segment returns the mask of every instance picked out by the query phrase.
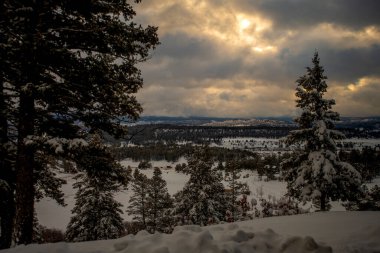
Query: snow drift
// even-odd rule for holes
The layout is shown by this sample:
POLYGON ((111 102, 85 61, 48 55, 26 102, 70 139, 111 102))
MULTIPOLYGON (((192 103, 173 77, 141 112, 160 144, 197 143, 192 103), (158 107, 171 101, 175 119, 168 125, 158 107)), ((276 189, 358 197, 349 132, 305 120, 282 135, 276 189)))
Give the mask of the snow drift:
POLYGON ((120 239, 77 243, 63 243, 36 245, 20 246, 8 250, 0 251, 2 253, 119 253, 194 253, 198 252, 231 253, 259 252, 274 253, 280 252, 285 253, 292 253, 311 252, 315 253, 336 252, 354 252, 359 253, 380 252, 380 212, 330 212, 326 213, 316 213, 300 215, 267 218, 202 227, 192 225, 188 226, 176 227, 172 234, 150 234, 145 231, 141 231, 136 235, 129 235, 120 239))

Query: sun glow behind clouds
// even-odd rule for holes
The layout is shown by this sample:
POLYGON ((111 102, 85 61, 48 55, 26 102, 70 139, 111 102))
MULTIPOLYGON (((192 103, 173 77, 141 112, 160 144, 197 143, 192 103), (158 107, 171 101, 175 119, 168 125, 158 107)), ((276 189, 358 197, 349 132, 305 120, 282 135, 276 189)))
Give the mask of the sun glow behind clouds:
POLYGON ((251 48, 252 51, 256 53, 263 53, 276 52, 276 47, 269 44, 269 42, 263 39, 262 33, 270 29, 271 29, 271 23, 264 19, 257 16, 248 16, 240 14, 236 14, 237 26, 237 36, 236 40, 239 41, 239 46, 247 47, 251 48))
POLYGON ((352 92, 356 92, 365 87, 373 84, 380 83, 380 78, 364 77, 360 79, 355 83, 352 83, 347 86, 348 90, 352 92))
POLYGON ((258 53, 275 53, 278 47, 271 41, 265 38, 265 33, 272 29, 272 21, 256 13, 245 14, 234 7, 233 4, 226 3, 222 5, 216 5, 211 1, 206 1, 184 0, 179 2, 175 0, 167 0, 165 1, 155 1, 145 5, 143 1, 139 10, 149 17, 152 23, 156 24, 159 28, 158 32, 161 37, 169 33, 183 33, 188 34, 202 38, 207 38, 227 50, 234 52, 241 50, 249 49, 253 54, 258 53), (166 15, 163 19, 161 15, 166 15))
POLYGON ((245 19, 244 19, 240 21, 240 26, 241 30, 243 30, 247 28, 251 25, 251 22, 249 20, 245 19))

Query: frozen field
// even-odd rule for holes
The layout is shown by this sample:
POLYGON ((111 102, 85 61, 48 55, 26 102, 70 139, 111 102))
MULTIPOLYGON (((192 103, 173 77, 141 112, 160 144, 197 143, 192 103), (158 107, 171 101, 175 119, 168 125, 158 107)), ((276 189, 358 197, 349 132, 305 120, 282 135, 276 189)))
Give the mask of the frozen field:
MULTIPOLYGON (((56 228, 64 230, 69 222, 71 214, 71 210, 74 206, 75 202, 74 198, 75 190, 71 187, 74 182, 73 175, 63 174, 59 176, 67 180, 67 184, 63 186, 63 191, 65 195, 65 199, 67 206, 64 207, 57 205, 55 201, 47 198, 42 199, 36 206, 38 219, 41 224, 49 228, 56 228)), ((251 191, 251 195, 247 197, 249 201, 253 198, 258 199, 262 197, 266 199, 278 199, 286 193, 286 183, 277 181, 259 181, 256 171, 242 171, 241 181, 247 183, 251 191), (244 178, 247 174, 250 176, 244 178)), ((152 162, 153 167, 160 167, 163 173, 162 176, 166 180, 169 193, 172 195, 182 189, 184 183, 188 180, 188 176, 184 174, 175 172, 174 168, 176 164, 186 162, 182 157, 177 163, 173 163, 162 161, 152 162)), ((127 208, 129 199, 131 195, 131 190, 125 190, 118 193, 115 197, 119 202, 123 204, 123 211, 127 208)), ((122 165, 126 167, 129 165, 133 168, 139 164, 130 160, 122 160, 122 165)), ((338 202, 332 203, 332 211, 341 211, 345 210, 338 202)), ((141 171, 149 177, 151 177, 154 169, 149 169, 141 171)), ((124 212, 122 217, 126 220, 131 220, 131 218, 124 212)), ((370 184, 371 185, 380 184, 380 180, 379 178, 370 184)), ((310 204, 306 204, 304 208, 313 210, 310 204)))

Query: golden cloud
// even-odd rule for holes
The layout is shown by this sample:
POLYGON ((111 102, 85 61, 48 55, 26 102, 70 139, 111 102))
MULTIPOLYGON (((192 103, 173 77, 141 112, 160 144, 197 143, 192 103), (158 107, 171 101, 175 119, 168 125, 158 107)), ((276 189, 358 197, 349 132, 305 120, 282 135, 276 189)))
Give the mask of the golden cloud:
POLYGON ((150 22, 151 22, 159 27, 159 34, 162 36, 168 33, 174 33, 179 32, 188 34, 199 37, 206 37, 212 40, 217 44, 222 45, 227 50, 232 50, 249 47, 253 53, 262 53, 266 52, 271 53, 275 52, 277 48, 264 38, 263 34, 272 28, 271 21, 262 17, 255 12, 250 15, 239 12, 227 3, 222 5, 216 5, 209 1, 184 0, 179 2, 175 0, 168 0, 157 3, 153 1, 143 1, 138 8, 138 13, 149 17, 150 22))
POLYGON ((148 114, 165 115, 211 115, 215 116, 290 115, 295 112, 294 81, 304 71, 303 67, 310 66, 310 60, 315 49, 320 50, 323 67, 326 61, 327 75, 333 79, 329 81, 329 94, 336 96, 337 104, 336 109, 346 115, 380 113, 376 106, 380 100, 372 98, 378 94, 374 88, 380 86, 380 78, 375 77, 378 64, 371 56, 380 54, 380 26, 367 24, 360 26, 346 26, 343 21, 332 23, 334 19, 319 20, 316 13, 316 23, 308 21, 304 24, 279 26, 278 20, 271 20, 270 11, 265 15, 257 10, 254 2, 245 1, 251 8, 244 8, 234 1, 222 0, 161 0, 145 0, 136 6, 137 16, 143 24, 151 24, 159 27, 159 35, 165 42, 157 50, 158 58, 153 55, 153 59, 143 66, 143 73, 147 84, 138 96, 148 114), (351 64, 350 59, 356 59, 351 64))

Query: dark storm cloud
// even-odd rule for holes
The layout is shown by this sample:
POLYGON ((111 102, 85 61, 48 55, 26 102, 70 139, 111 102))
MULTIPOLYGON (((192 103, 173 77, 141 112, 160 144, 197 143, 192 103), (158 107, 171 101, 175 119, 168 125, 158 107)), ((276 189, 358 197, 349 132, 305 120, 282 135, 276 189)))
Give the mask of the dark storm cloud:
MULTIPOLYGON (((160 67, 154 69, 146 72, 145 79, 150 81, 159 80, 166 80, 166 85, 177 85, 186 80, 200 80, 210 78, 229 78, 241 72, 243 58, 236 55, 224 55, 220 50, 209 38, 201 38, 183 33, 169 34, 164 35, 161 39, 162 43, 156 51, 151 62, 145 66, 149 68, 150 64, 158 66, 162 63, 160 67)), ((198 85, 196 83, 190 84, 189 82, 188 86, 198 85)))
MULTIPOLYGON (((365 76, 380 75, 380 45, 375 45, 365 48, 351 48, 345 49, 335 48, 331 45, 320 43, 319 45, 315 45, 314 50, 312 45, 296 54, 288 53, 283 57, 281 61, 285 66, 281 67, 284 71, 284 75, 292 76, 296 78, 305 72, 305 67, 311 65, 311 59, 315 50, 317 50, 321 58, 321 63, 324 67, 329 79, 330 79, 344 83, 351 82, 365 76)), ((280 77, 285 79, 285 76, 280 77)))
POLYGON ((337 80, 347 82, 357 79, 360 77, 377 75, 380 76, 380 45, 373 45, 367 48, 354 48, 342 50, 338 49, 334 49, 330 48, 325 50, 325 54, 324 59, 326 67, 330 73, 330 77, 337 80))
POLYGON ((296 0, 258 0, 252 1, 244 0, 236 2, 236 7, 247 12, 257 12, 275 22, 276 27, 280 27, 294 29, 298 27, 307 26, 312 26, 316 24, 325 22, 337 24, 343 26, 359 29, 364 27, 373 25, 378 26, 380 25, 380 17, 379 13, 380 7, 380 0, 318 0, 314 1, 296 0))
POLYGON ((202 57, 214 57, 216 53, 215 50, 215 46, 208 40, 204 38, 199 38, 183 33, 178 32, 173 34, 166 34, 163 36, 161 38, 162 45, 157 49, 156 55, 162 57, 168 57, 175 58, 179 60, 184 60, 202 57))

